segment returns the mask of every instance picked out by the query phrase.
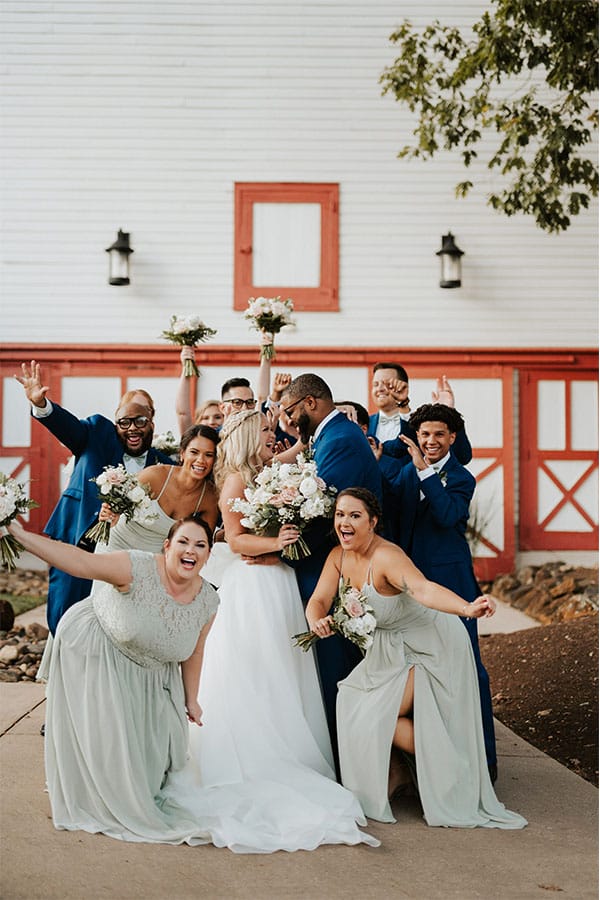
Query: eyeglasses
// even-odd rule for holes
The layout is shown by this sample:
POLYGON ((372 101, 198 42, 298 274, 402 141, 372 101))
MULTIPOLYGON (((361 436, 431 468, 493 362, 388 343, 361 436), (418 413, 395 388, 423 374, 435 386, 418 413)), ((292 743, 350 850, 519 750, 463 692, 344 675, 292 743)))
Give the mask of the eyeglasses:
POLYGON ((246 409, 251 410, 255 408, 257 402, 256 399, 249 399, 245 400, 238 398, 227 398, 222 402, 230 403, 235 410, 240 410, 245 407, 246 409))
POLYGON ((134 417, 123 417, 116 421, 116 426, 121 430, 126 431, 133 426, 141 429, 146 427, 151 421, 147 416, 136 416, 134 417))
POLYGON ((305 400, 310 395, 305 395, 294 402, 288 407, 283 409, 283 412, 289 417, 294 408, 301 402, 305 400))

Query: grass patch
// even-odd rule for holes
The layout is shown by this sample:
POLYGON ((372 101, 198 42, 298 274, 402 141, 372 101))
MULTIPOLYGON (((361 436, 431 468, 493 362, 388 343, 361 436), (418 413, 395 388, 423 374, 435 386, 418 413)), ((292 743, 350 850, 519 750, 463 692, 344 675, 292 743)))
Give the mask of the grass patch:
POLYGON ((0 599, 9 601, 10 602, 16 616, 45 604, 46 600, 46 596, 17 596, 13 594, 0 592, 0 599))

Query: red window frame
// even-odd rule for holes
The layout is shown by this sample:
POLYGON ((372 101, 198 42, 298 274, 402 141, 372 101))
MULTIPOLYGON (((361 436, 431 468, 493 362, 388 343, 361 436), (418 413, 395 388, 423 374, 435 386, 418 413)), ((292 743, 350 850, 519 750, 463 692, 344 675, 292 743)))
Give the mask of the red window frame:
POLYGON ((249 297, 270 296, 292 297, 294 308, 299 311, 337 311, 339 307, 339 185, 335 183, 236 183, 234 205, 235 224, 234 233, 234 310, 246 310, 249 297), (292 287, 284 285, 253 285, 252 271, 253 267, 253 203, 318 203, 321 208, 321 241, 320 282, 318 287, 292 287))

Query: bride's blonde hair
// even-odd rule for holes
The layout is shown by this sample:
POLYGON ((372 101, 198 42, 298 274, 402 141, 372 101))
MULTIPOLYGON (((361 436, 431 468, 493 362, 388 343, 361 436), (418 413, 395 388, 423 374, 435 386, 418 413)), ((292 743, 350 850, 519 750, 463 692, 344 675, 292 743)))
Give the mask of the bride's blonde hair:
POLYGON ((260 456, 261 444, 262 412, 258 410, 245 410, 230 416, 226 419, 219 433, 220 441, 217 450, 217 456, 214 468, 214 475, 216 486, 220 490, 227 476, 233 473, 239 474, 246 483, 250 483, 262 466, 260 456))

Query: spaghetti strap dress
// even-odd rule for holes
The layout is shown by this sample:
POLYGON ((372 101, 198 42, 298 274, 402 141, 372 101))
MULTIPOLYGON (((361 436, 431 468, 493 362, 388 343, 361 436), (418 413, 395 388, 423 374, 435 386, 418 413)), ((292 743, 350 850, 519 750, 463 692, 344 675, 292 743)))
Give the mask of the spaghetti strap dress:
POLYGON ((410 669, 414 668, 414 707, 413 711, 416 765, 420 799, 427 824, 431 826, 522 828, 528 823, 521 815, 506 809, 496 796, 489 777, 484 744, 476 667, 468 635, 459 617, 425 607, 405 592, 386 597, 375 590, 370 569, 362 591, 373 608, 377 623, 373 643, 362 662, 338 685, 337 716, 342 783, 357 796, 367 817, 384 822, 395 822, 387 795, 391 747, 399 710, 410 669))

